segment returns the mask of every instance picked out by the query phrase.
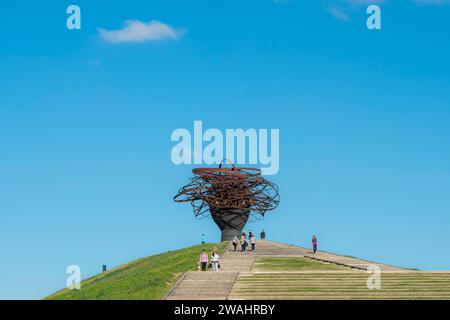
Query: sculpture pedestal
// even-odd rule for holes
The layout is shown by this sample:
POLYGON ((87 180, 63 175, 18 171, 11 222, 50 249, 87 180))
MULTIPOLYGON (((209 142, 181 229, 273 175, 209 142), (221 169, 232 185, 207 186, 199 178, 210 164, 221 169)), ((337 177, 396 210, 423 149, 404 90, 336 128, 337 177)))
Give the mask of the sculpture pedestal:
POLYGON ((222 232, 221 241, 231 241, 236 235, 239 240, 242 235, 242 231, 245 225, 249 218, 250 210, 246 209, 211 209, 211 214, 215 222, 218 226, 222 232))

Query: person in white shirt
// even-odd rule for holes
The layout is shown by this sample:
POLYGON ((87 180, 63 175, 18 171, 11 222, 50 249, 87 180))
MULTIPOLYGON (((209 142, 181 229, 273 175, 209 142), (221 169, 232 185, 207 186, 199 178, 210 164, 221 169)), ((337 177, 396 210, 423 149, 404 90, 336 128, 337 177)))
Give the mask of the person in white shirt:
POLYGON ((220 256, 218 254, 216 250, 213 250, 211 257, 212 269, 212 271, 219 271, 220 266, 219 263, 220 256))
POLYGON ((256 239, 253 233, 252 235, 251 233, 250 238, 250 242, 252 249, 253 252, 255 250, 256 240, 256 239))

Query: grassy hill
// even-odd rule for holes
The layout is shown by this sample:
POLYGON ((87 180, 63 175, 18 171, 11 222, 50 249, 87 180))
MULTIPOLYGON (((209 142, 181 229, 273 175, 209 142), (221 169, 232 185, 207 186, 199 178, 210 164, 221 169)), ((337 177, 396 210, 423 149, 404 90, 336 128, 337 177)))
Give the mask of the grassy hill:
MULTIPOLYGON (((227 252, 221 263, 224 271, 240 272, 237 278, 232 275, 231 290, 222 294, 229 299, 401 299, 450 299, 450 272, 428 272, 403 269, 386 271, 381 272, 381 290, 371 290, 366 286, 369 274, 364 271, 333 263, 316 260, 299 255, 302 249, 269 241, 258 242, 256 253, 227 252), (234 266, 240 266, 245 270, 241 272, 236 270, 234 266), (252 269, 246 269, 249 262, 252 269)), ((62 290, 46 298, 52 300, 144 300, 163 298, 186 271, 195 271, 199 255, 202 249, 209 251, 216 247, 221 255, 230 243, 220 243, 195 246, 139 259, 83 281, 81 290, 62 290)), ((207 298, 218 294, 217 287, 207 285, 211 282, 211 274, 200 272, 187 273, 190 278, 184 284, 177 287, 181 298, 192 298, 192 291, 200 286, 206 288, 204 293, 207 298), (207 289, 214 289, 210 293, 207 289)), ((216 280, 220 282, 222 287, 227 283, 230 272, 220 272, 214 275, 216 280)), ((346 258, 341 256, 335 256, 342 260, 346 258)))
POLYGON ((71 290, 65 289, 55 293, 45 298, 49 300, 119 300, 123 299, 136 300, 161 299, 176 282, 183 273, 187 271, 196 270, 196 265, 202 249, 206 249, 208 253, 214 248, 218 249, 219 253, 224 251, 228 243, 221 243, 217 244, 208 244, 195 246, 139 259, 106 272, 87 279, 82 282, 80 290, 71 290))

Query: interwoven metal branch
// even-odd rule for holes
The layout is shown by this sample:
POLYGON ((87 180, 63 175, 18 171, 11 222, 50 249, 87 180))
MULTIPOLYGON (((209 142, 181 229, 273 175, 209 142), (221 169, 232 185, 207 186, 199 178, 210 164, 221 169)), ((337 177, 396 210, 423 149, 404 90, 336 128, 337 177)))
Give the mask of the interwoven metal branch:
POLYGON ((190 179, 190 183, 179 190, 178 194, 173 199, 177 202, 190 202, 193 208, 196 217, 201 218, 210 215, 211 210, 224 209, 238 209, 249 210, 252 218, 255 219, 263 218, 266 212, 275 209, 279 203, 278 186, 262 177, 260 169, 252 168, 240 168, 235 166, 231 163, 231 167, 223 167, 223 163, 217 168, 201 168, 193 169, 194 177, 190 179))

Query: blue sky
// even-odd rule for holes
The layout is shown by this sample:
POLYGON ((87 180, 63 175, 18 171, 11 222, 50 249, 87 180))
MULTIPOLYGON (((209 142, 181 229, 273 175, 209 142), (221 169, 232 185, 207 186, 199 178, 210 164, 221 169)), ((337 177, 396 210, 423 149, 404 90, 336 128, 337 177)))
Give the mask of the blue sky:
POLYGON ((100 271, 102 263, 112 267, 136 258, 197 243, 205 232, 211 241, 219 241, 219 232, 211 220, 195 221, 190 205, 173 203, 172 197, 191 175, 192 166, 176 166, 170 161, 171 133, 176 128, 192 128, 194 120, 202 120, 206 128, 280 128, 280 172, 271 178, 280 187, 281 201, 279 208, 248 228, 258 231, 264 227, 270 239, 307 246, 313 233, 318 235, 320 248, 392 264, 425 269, 449 269, 450 263, 450 143, 450 6, 447 1, 367 1, 363 0, 297 1, 97 1, 83 1, 19 1, 3 3, 0 18, 0 271, 0 299, 37 299, 65 286, 67 265, 80 265, 83 279, 100 271), (366 28, 366 3, 378 3, 382 9, 382 30, 370 31, 366 28), (82 9, 82 30, 66 29, 66 8, 75 3, 82 9))

